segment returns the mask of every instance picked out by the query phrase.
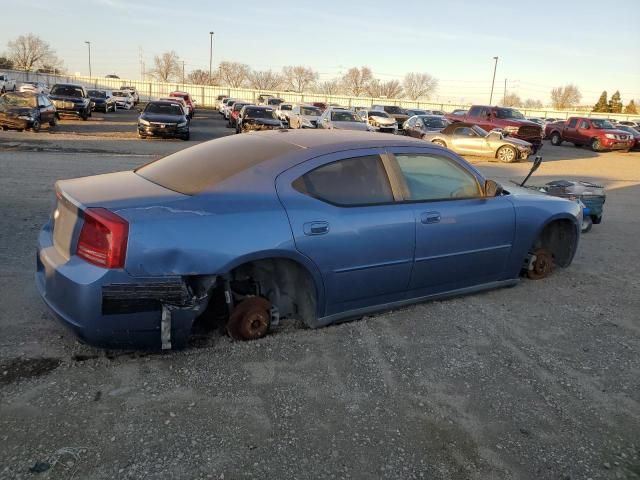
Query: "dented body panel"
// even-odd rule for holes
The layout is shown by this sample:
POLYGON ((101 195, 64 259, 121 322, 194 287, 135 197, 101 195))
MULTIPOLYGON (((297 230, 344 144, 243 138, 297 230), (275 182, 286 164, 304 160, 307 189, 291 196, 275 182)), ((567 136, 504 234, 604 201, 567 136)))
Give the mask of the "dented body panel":
MULTIPOLYGON (((213 286, 227 284, 233 271, 262 285, 262 294, 284 315, 299 314, 308 326, 317 327, 397 305, 515 283, 531 245, 549 222, 563 218, 579 232, 577 204, 565 200, 516 189, 501 197, 456 201, 419 203, 403 202, 368 207, 344 209, 304 195, 291 188, 291 181, 313 168, 347 157, 405 151, 446 156, 484 183, 479 171, 449 151, 413 138, 353 132, 294 131, 268 132, 228 137, 177 152, 187 162, 186 171, 199 161, 206 163, 231 145, 229 163, 220 164, 209 186, 206 178, 187 175, 190 192, 180 193, 176 176, 168 175, 170 183, 165 186, 148 172, 122 172, 57 182, 57 207, 39 235, 36 283, 44 300, 57 317, 88 343, 107 347, 178 348, 185 345, 194 320, 208 307, 213 286), (126 256, 122 268, 104 269, 81 259, 75 253, 85 210, 92 206, 107 209, 128 222, 126 256), (475 281, 457 279, 441 286, 417 277, 416 263, 426 261, 450 265, 454 271, 481 272, 484 263, 494 257, 500 260, 475 281), (462 237, 434 254, 420 241, 438 228, 443 238, 450 234, 462 237), (441 226, 420 223, 421 211, 441 208, 441 226), (309 236, 306 223, 318 220, 332 223, 325 235, 309 236), (231 173, 226 169, 246 163, 247 167, 231 173), (60 242, 54 242, 56 226, 61 227, 60 242), (490 219, 491 211, 502 217, 490 219), (486 221, 472 215, 486 215, 486 221), (58 207, 66 202, 71 208, 58 207)), ((569 264, 575 250, 566 255, 569 264)))

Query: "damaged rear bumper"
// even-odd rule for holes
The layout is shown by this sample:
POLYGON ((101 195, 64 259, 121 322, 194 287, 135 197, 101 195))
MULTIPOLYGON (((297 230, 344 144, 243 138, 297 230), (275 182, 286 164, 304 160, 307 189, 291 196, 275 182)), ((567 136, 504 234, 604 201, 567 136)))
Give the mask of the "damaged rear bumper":
POLYGON ((109 270, 94 266, 74 256, 69 259, 63 257, 49 241, 51 237, 43 230, 40 236, 40 245, 37 256, 36 285, 43 300, 56 317, 86 343, 103 348, 127 348, 147 350, 159 350, 163 348, 180 348, 187 345, 193 322, 206 306, 207 300, 206 295, 198 299, 181 277, 161 277, 145 278, 133 277, 123 270, 109 270))

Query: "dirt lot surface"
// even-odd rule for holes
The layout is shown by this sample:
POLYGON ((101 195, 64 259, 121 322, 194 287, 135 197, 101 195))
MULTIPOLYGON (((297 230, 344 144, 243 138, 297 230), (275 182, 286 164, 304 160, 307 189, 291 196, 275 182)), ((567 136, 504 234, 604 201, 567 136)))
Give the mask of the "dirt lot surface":
MULTIPOLYGON (((216 333, 184 351, 156 354, 100 351, 83 345, 51 318, 38 297, 33 281, 36 237, 52 206, 54 180, 133 168, 154 158, 230 132, 213 111, 196 115, 191 142, 135 139, 134 111, 95 115, 89 122, 64 121, 49 133, 0 132, 0 479, 295 479, 640 479, 640 213, 640 153, 596 153, 570 146, 544 148, 545 162, 535 177, 536 184, 551 178, 580 178, 604 183, 609 190, 603 223, 584 236, 573 265, 542 281, 523 281, 514 288, 416 306, 314 331, 285 326, 259 342, 240 343, 216 333)), ((506 183, 525 174, 531 164, 505 165, 474 159, 483 172, 506 183)))

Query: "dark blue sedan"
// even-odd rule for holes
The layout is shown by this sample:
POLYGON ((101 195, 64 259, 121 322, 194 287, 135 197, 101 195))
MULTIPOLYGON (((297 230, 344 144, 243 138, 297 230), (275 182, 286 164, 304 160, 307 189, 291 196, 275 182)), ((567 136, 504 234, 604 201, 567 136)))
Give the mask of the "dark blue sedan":
POLYGON ((194 146, 131 171, 60 181, 56 185, 57 204, 39 237, 36 282, 43 299, 56 316, 86 342, 104 347, 177 348, 186 344, 196 318, 222 317, 231 336, 244 339, 260 338, 281 318, 296 318, 313 328, 421 301, 514 285, 522 275, 541 279, 556 266, 567 267, 573 259, 579 241, 581 210, 577 203, 510 186, 505 190, 451 151, 413 138, 362 132, 281 130, 227 137, 194 146))

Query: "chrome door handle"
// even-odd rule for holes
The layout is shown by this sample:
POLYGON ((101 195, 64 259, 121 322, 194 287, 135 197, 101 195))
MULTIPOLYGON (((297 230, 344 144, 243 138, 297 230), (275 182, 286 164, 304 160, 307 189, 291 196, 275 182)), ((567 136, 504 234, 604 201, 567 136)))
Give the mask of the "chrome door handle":
POLYGON ((438 212, 425 212, 421 214, 421 223, 426 224, 428 224, 439 223, 441 219, 441 214, 438 212))
POLYGON ((310 235, 308 236, 317 235, 321 235, 325 234, 329 232, 329 226, 328 222, 324 221, 315 221, 311 222, 308 222, 303 225, 303 230, 305 235, 310 235))

